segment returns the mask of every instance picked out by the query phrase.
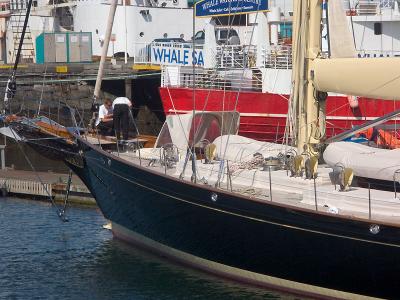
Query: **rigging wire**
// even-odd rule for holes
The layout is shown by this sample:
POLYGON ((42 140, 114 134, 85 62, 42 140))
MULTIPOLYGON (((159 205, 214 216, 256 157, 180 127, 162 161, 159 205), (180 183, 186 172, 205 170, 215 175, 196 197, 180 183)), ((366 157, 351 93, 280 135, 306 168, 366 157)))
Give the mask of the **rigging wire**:
POLYGON ((57 214, 61 221, 66 222, 68 222, 68 219, 65 214, 65 209, 60 209, 56 202, 55 201, 51 196, 50 192, 39 174, 36 169, 27 155, 15 133, 14 130, 11 130, 12 133, 19 149, 22 153, 26 161, 27 162, 37 178, 44 189, 51 204, 56 210, 57 214))
MULTIPOLYGON (((226 153, 228 146, 231 133, 230 135, 230 133, 234 124, 234 120, 232 117, 229 128, 229 132, 225 147, 224 153, 222 158, 222 162, 225 159, 226 153)), ((239 99, 239 97, 242 87, 243 81, 241 81, 239 85, 239 89, 236 94, 235 104, 234 107, 233 111, 237 111, 237 107, 239 99)), ((250 38, 250 45, 251 45, 253 38, 255 26, 253 26, 250 38)), ((245 70, 245 66, 243 63, 243 66, 241 78, 245 77, 244 76, 245 70)), ((256 23, 258 18, 259 12, 259 10, 257 12, 255 18, 254 23, 256 23)), ((258 6, 258 8, 260 7, 261 3, 259 3, 258 6)), ((250 49, 250 47, 248 50, 249 53, 250 49)))
MULTIPOLYGON (((193 75, 192 87, 193 89, 193 107, 192 128, 195 120, 195 112, 194 114, 196 102, 195 97, 195 65, 192 59, 193 75)), ((228 24, 229 24, 227 36, 225 38, 225 42, 222 47, 222 60, 224 57, 225 49, 229 36, 229 32, 231 32, 235 16, 234 15, 230 23, 231 15, 228 15, 228 24)), ((198 136, 200 125, 196 130, 194 127, 193 142, 193 147, 192 145, 193 150, 188 148, 187 151, 187 155, 193 158, 194 144, 198 136)), ((177 115, 179 120, 180 125, 183 131, 184 132, 180 116, 175 108, 174 101, 173 101, 169 87, 167 85, 167 91, 172 105, 174 110, 175 115, 177 115)), ((204 112, 208 103, 209 98, 211 93, 211 89, 209 89, 207 95, 206 100, 203 106, 202 112, 204 112)), ((226 84, 226 80, 222 83, 224 83, 224 95, 222 100, 223 106, 223 110, 224 108, 226 84)), ((205 114, 201 114, 199 120, 199 125, 202 121, 205 114)), ((185 136, 185 141, 189 146, 190 138, 185 136)), ((195 45, 193 37, 192 46, 192 50, 194 53, 195 45)), ((219 69, 215 68, 214 73, 216 76, 219 69)), ((182 178, 187 164, 185 162, 185 167, 181 175, 182 178)), ((229 2, 229 10, 231 10, 231 2, 229 2)), ((193 11, 193 20, 195 19, 194 10, 193 11)), ((236 7, 238 7, 240 1, 238 1, 236 7)), ((194 174, 195 179, 197 180, 196 174, 194 174)))
POLYGON ((45 82, 45 76, 46 78, 48 64, 46 62, 45 69, 43 75, 43 79, 41 91, 38 107, 36 115, 39 116, 40 114, 41 107, 43 98, 45 82))

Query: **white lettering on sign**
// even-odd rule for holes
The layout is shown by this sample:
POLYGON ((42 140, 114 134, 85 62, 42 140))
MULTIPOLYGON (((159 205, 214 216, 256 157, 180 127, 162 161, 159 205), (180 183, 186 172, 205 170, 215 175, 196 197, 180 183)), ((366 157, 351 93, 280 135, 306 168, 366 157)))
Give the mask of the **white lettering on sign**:
POLYGON ((202 49, 196 49, 193 51, 189 48, 160 47, 152 46, 151 49, 151 61, 153 64, 168 65, 181 65, 185 66, 190 65, 204 66, 204 55, 202 49))

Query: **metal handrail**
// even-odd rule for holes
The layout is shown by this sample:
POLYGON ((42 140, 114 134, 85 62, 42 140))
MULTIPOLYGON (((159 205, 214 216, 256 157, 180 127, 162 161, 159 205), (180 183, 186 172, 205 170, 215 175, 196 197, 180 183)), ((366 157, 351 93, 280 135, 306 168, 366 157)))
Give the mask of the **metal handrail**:
POLYGON ((262 50, 263 62, 263 66, 266 68, 279 69, 292 69, 292 47, 283 45, 281 46, 272 47, 264 48, 262 50))
POLYGON ((244 78, 242 70, 234 71, 222 70, 216 71, 215 69, 195 68, 195 77, 193 77, 193 69, 185 67, 174 67, 171 72, 169 67, 165 66, 161 68, 162 87, 170 87, 177 86, 187 88, 194 88, 192 87, 207 89, 232 90, 262 90, 262 79, 257 77, 257 70, 251 70, 252 74, 244 78))

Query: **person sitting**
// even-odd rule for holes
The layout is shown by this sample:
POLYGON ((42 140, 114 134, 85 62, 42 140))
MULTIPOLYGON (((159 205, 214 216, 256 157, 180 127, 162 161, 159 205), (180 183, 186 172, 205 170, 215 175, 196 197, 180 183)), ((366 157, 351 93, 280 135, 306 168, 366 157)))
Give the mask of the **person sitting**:
POLYGON ((113 110, 112 101, 107 98, 104 100, 104 104, 99 107, 98 117, 96 121, 96 126, 99 131, 100 135, 113 135, 113 110))
POLYGON ((128 140, 128 135, 130 115, 130 110, 132 106, 131 102, 128 98, 124 97, 118 97, 113 101, 112 108, 113 106, 114 125, 115 133, 116 131, 117 140, 120 140, 121 136, 121 132, 122 130, 122 134, 123 140, 128 140))

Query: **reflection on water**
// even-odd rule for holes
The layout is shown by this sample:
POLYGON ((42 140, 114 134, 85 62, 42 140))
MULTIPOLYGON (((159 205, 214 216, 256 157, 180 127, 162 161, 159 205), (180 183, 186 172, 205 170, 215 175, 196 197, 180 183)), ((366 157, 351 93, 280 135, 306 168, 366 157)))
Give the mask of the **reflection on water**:
POLYGON ((0 299, 162 299, 297 299, 293 297, 284 295, 226 281, 170 263, 162 259, 142 252, 112 238, 110 231, 104 230, 101 226, 106 222, 97 209, 74 207, 69 210, 69 223, 63 223, 58 219, 54 210, 48 203, 10 198, 0 198, 0 299))

